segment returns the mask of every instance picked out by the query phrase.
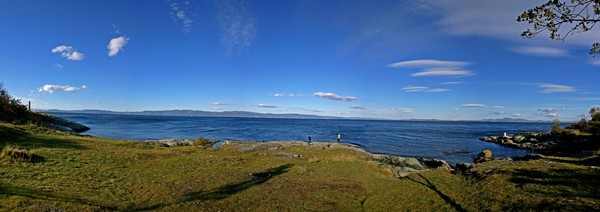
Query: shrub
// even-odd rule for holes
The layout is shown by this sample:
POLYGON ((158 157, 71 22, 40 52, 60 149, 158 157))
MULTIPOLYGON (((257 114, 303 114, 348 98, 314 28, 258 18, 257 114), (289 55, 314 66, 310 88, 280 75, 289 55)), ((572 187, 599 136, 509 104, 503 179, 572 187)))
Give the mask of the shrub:
POLYGON ((13 97, 7 92, 2 83, 0 83, 0 121, 5 122, 12 123, 16 123, 23 122, 27 117, 28 111, 26 106, 22 105, 20 100, 13 97))
POLYGON ((27 149, 14 145, 6 145, 0 154, 0 160, 4 160, 14 162, 33 162, 36 157, 36 155, 31 151, 27 149))
POLYGON ((562 128, 561 130, 560 121, 558 119, 554 119, 554 121, 552 123, 551 133, 554 134, 560 134, 563 130, 562 128))
POLYGON ((201 138, 196 139, 196 141, 192 142, 192 146, 208 147, 209 146, 213 144, 215 142, 211 140, 206 138, 201 137, 201 138))

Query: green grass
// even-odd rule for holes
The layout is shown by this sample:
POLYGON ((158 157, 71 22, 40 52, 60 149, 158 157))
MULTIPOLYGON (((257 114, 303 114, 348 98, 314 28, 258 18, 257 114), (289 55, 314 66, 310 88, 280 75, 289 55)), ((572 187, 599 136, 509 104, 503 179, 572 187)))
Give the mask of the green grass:
POLYGON ((7 145, 17 145, 30 149, 45 160, 40 162, 28 163, 0 162, 0 211, 25 210, 152 210, 178 211, 217 210, 248 210, 271 211, 276 210, 345 211, 454 210, 478 211, 483 210, 521 210, 552 209, 575 210, 598 210, 600 203, 598 191, 600 183, 596 179, 600 172, 593 159, 551 158, 536 161, 507 163, 491 162, 476 166, 477 173, 472 177, 453 175, 446 171, 426 171, 401 179, 395 178, 393 173, 384 166, 369 161, 369 155, 349 149, 318 149, 301 146, 294 146, 277 150, 239 151, 235 147, 226 145, 218 148, 205 147, 201 145, 168 148, 125 141, 71 135, 28 125, 20 126, 0 124, 0 143, 7 145), (254 178, 250 174, 262 172, 271 173, 271 178, 254 178))

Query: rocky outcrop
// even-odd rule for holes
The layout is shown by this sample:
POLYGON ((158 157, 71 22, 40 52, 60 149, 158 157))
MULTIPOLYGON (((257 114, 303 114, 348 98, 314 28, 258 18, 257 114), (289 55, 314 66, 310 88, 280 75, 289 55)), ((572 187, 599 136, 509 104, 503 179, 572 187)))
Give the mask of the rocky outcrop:
POLYGON ((158 140, 147 140, 141 141, 142 143, 149 144, 160 145, 158 146, 165 147, 184 146, 191 146, 197 140, 193 139, 162 139, 158 140))
POLYGON ((451 171, 453 169, 446 161, 437 159, 432 159, 420 158, 419 161, 420 162, 427 167, 433 169, 439 169, 451 171))
POLYGON ((474 160, 475 163, 481 163, 486 162, 492 160, 492 154, 491 150, 483 150, 483 151, 478 154, 478 155, 474 160))

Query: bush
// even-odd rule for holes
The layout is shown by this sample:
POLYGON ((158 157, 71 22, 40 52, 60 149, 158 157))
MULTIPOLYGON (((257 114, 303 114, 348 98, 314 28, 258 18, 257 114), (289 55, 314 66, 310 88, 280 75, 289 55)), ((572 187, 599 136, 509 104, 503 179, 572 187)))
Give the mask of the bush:
POLYGON ((205 138, 201 138, 203 137, 196 139, 196 141, 192 142, 192 146, 208 147, 209 146, 213 144, 214 142, 215 141, 205 138))
POLYGON ((13 97, 7 92, 2 83, 0 83, 0 121, 4 122, 13 123, 17 123, 24 122, 27 118, 28 110, 26 106, 22 105, 20 100, 13 97))
POLYGON ((552 123, 551 133, 554 134, 560 134, 563 130, 560 125, 560 121, 557 119, 555 119, 552 123))
POLYGON ((0 154, 0 160, 4 160, 14 162, 33 162, 36 157, 36 155, 31 151, 27 149, 14 145, 6 145, 0 154))

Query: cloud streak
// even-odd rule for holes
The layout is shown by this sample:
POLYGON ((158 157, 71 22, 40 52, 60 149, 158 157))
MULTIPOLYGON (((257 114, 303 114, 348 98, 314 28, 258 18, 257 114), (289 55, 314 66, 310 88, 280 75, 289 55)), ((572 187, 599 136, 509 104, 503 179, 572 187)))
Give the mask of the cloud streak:
POLYGON ((358 99, 357 97, 349 96, 344 96, 336 95, 335 93, 325 92, 317 92, 312 95, 314 96, 324 98, 332 100, 341 101, 349 101, 347 102, 353 101, 357 101, 358 99))
POLYGON ((88 87, 85 85, 80 87, 64 86, 47 84, 43 86, 39 88, 38 87, 38 92, 46 92, 51 94, 53 93, 62 91, 67 92, 77 92, 88 87))
POLYGON ((218 10, 217 17, 221 31, 221 40, 228 54, 241 51, 246 48, 250 47, 256 35, 256 27, 257 21, 255 17, 252 13, 242 1, 232 0, 225 0, 221 1, 217 1, 217 6, 218 10))
POLYGON ((469 103, 471 104, 466 104, 460 105, 463 107, 486 107, 486 105, 482 104, 477 104, 469 103))
POLYGON ((562 85, 546 83, 538 83, 537 86, 538 88, 543 89, 539 92, 544 93, 548 93, 567 92, 574 92, 576 89, 574 87, 562 85))
POLYGON ((194 15, 189 8, 190 8, 190 2, 186 1, 183 3, 177 2, 179 1, 175 1, 169 5, 171 9, 171 18, 175 21, 181 24, 183 33, 187 33, 191 32, 194 21, 191 17, 189 17, 194 15))
POLYGON ((108 55, 110 57, 116 56, 120 51, 122 51, 124 46, 128 43, 129 40, 130 39, 124 36, 119 36, 121 37, 112 38, 107 46, 108 50, 109 50, 108 55))
POLYGON ((432 77, 436 76, 445 77, 465 77, 473 75, 473 72, 466 70, 426 70, 422 71, 411 74, 411 76, 416 77, 432 77))
POLYGON ((415 60, 403 61, 390 64, 388 67, 395 68, 400 68, 413 67, 424 68, 445 67, 452 67, 456 68, 463 67, 467 66, 471 64, 470 62, 460 61, 453 61, 435 60, 431 60, 428 59, 424 60, 415 60))
POLYGON ((66 58, 69 60, 80 61, 86 58, 84 54, 77 51, 76 50, 76 49, 71 46, 62 45, 56 47, 51 50, 52 53, 60 53, 62 57, 66 58))
POLYGON ((510 49, 512 51, 520 54, 527 55, 545 57, 563 57, 568 56, 568 52, 566 50, 555 48, 548 47, 532 46, 521 46, 523 47, 518 47, 510 49))
POLYGON ((259 104, 255 106, 258 106, 256 107, 267 108, 277 108, 277 106, 264 104, 259 104))

